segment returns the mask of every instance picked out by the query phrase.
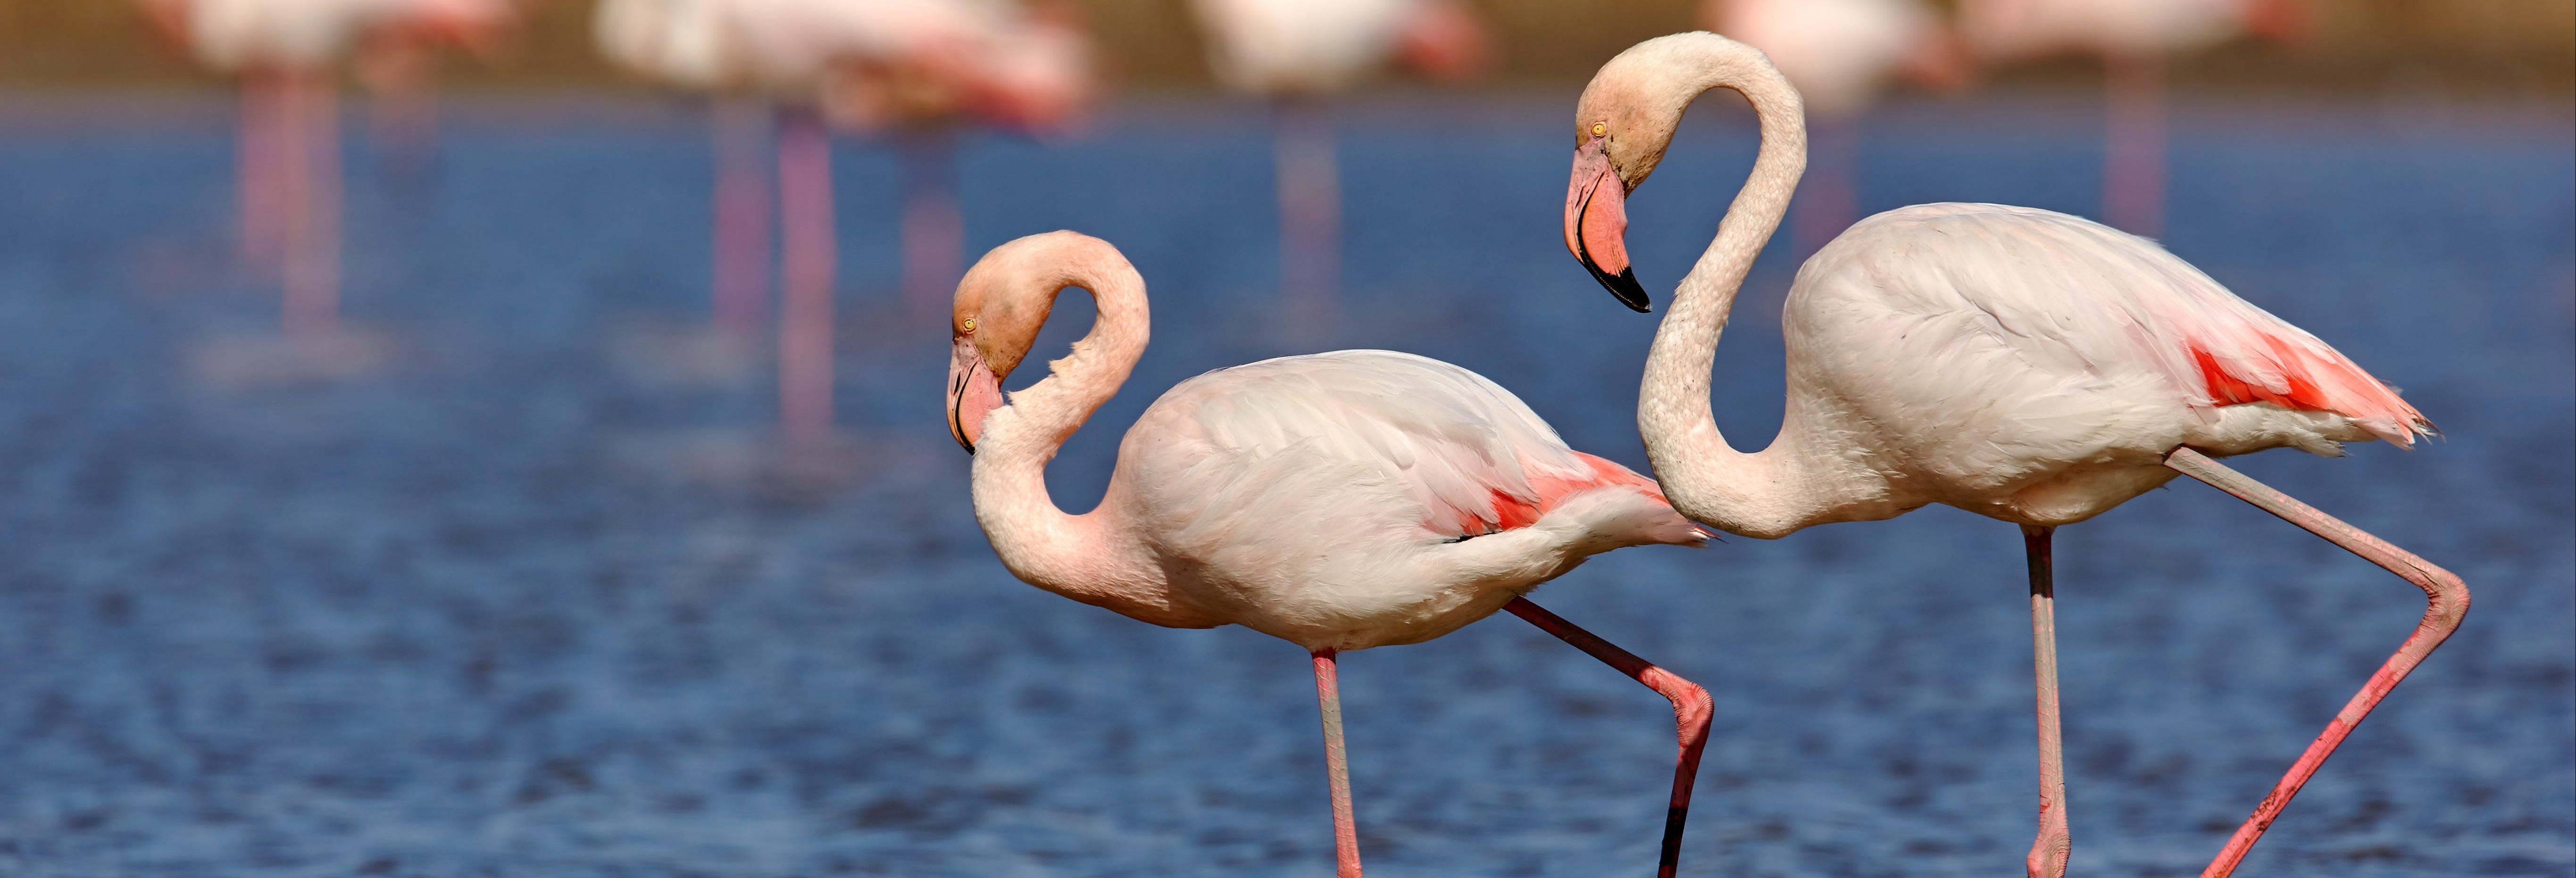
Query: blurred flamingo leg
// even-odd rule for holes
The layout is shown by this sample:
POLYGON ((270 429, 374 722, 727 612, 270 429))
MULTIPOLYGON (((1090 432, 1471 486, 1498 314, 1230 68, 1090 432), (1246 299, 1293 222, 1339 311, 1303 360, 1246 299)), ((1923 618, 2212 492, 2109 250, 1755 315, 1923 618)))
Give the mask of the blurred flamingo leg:
POLYGON ((902 199, 900 222, 903 296, 909 310, 916 315, 933 315, 944 311, 961 275, 964 240, 963 216, 957 199, 955 134, 945 123, 899 129, 895 139, 903 166, 902 199))
POLYGON ((1505 605, 1508 611, 1611 666, 1670 700, 1675 712, 1678 754, 1659 857, 1658 878, 1672 878, 1677 874, 1679 854, 1696 776, 1713 720, 1713 702, 1705 689, 1646 661, 1521 597, 1505 605))
POLYGON ((1792 230, 1792 242, 1795 257, 1801 262, 1858 220, 1857 175, 1856 158, 1859 120, 1852 117, 1818 118, 1811 129, 1809 164, 1795 203, 1792 230))
POLYGON ((1329 111, 1319 100, 1290 96, 1274 103, 1278 200, 1280 206, 1282 295, 1291 317, 1308 326, 1329 322, 1335 313, 1340 270, 1340 204, 1334 128, 1329 111))
POLYGON ((781 214, 781 252, 784 286, 779 322, 779 378, 781 433, 787 445, 810 448, 828 441, 832 430, 833 402, 834 290, 836 261, 829 135, 818 112, 810 106, 784 107, 777 116, 776 142, 781 214))
POLYGON ((341 231, 340 156, 335 82, 327 71, 295 70, 281 75, 280 117, 285 135, 281 137, 282 214, 281 221, 284 276, 283 322, 288 333, 306 337, 327 334, 336 328, 339 304, 341 231))
POLYGON ((2106 56, 2107 92, 2106 106, 2107 126, 2103 208, 2106 224, 2150 239, 2161 234, 2167 183, 2167 105, 2164 57, 2153 53, 2114 53, 2106 56))
POLYGON ((282 213, 283 157, 285 132, 282 111, 286 78, 281 72, 256 67, 242 74, 236 149, 236 195, 239 211, 239 253, 245 264, 261 274, 276 271, 282 262, 282 213))
POLYGON ((748 339, 756 336, 767 309, 773 256, 771 234, 773 185, 767 160, 774 116, 767 102, 751 98, 718 98, 710 104, 709 124, 714 178, 711 261, 711 312, 717 330, 730 337, 748 339))
POLYGON ((2428 606, 2417 627, 2329 723, 2246 820, 2203 873, 2203 878, 2227 878, 2300 789, 2371 710, 2460 625, 2470 605, 2470 592, 2459 576, 2224 466, 2187 446, 2169 453, 2165 465, 2237 497, 2317 535, 2409 581, 2425 592, 2428 606))

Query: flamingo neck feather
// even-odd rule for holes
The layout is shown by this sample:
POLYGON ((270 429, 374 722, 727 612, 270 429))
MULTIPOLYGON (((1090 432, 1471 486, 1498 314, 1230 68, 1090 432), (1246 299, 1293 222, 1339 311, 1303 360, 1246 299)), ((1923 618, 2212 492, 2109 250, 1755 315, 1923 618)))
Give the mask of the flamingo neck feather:
POLYGON ((1091 291, 1099 314, 1090 333, 1072 345, 1070 356, 1049 363, 1050 376, 1010 396, 1010 403, 989 414, 972 463, 972 492, 978 520, 1004 565, 1025 582, 1066 597, 1158 624, 1190 624, 1190 613, 1175 603, 1159 571, 1113 501, 1082 515, 1065 514, 1053 501, 1045 484, 1044 469, 1068 438, 1117 391, 1131 373, 1148 340, 1149 324, 1143 280, 1122 257, 1076 250, 1038 274, 1035 287, 1014 292, 1051 298, 1070 286, 1091 291))
POLYGON ((1639 425, 1650 460, 1673 505, 1688 517, 1740 535, 1771 539, 1830 518, 1840 496, 1833 473, 1844 469, 1819 458, 1794 388, 1781 434, 1761 452, 1743 453, 1730 446, 1715 424, 1710 393, 1714 354, 1739 291, 1757 255, 1780 223, 1806 163, 1806 136, 1800 95, 1759 51, 1732 41, 1697 35, 1699 39, 1675 42, 1673 55, 1655 68, 1674 72, 1665 82, 1649 85, 1669 112, 1655 112, 1667 140, 1688 103, 1702 92, 1723 87, 1743 94, 1758 118, 1761 142, 1752 170, 1727 211, 1711 244, 1679 285, 1651 346, 1641 391, 1639 425))

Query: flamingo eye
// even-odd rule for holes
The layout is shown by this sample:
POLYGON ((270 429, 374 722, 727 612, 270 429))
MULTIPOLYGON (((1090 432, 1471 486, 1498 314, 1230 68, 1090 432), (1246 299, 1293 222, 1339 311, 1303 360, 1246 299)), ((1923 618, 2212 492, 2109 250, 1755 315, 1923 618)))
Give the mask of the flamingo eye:
POLYGON ((968 334, 974 333, 977 323, 975 318, 970 317, 964 319, 961 324, 961 331, 968 334))
POLYGON ((1606 124, 1601 122, 1595 122, 1591 127, 1591 132, 1594 137, 1599 137, 1604 135, 1606 131, 1606 124))

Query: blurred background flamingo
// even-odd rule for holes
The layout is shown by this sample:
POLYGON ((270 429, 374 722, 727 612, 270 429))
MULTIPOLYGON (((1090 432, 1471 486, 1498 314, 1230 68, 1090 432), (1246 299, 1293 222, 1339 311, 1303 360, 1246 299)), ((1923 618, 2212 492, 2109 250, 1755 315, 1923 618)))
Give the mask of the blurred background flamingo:
POLYGON ((1069 125, 1090 96, 1087 50, 1070 17, 1051 7, 1035 12, 997 0, 609 0, 600 6, 595 31, 604 53, 631 69, 689 88, 718 92, 710 114, 716 181, 713 275, 715 320, 720 330, 742 337, 760 320, 767 283, 769 189, 762 183, 761 142, 774 142, 783 290, 778 317, 780 435, 791 448, 827 444, 832 432, 836 249, 828 123, 887 131, 905 154, 903 247, 905 297, 914 312, 933 310, 958 272, 964 233, 953 184, 953 126, 966 118, 1029 130, 1069 125))
POLYGON ((1195 0, 1193 7, 1209 45, 1210 60, 1219 81, 1230 89, 1267 98, 1272 103, 1281 245, 1281 294, 1292 316, 1309 325, 1330 317, 1339 286, 1340 240, 1339 188, 1333 122, 1324 101, 1392 62, 1441 81, 1456 82, 1477 76, 1492 64, 1491 41, 1474 13, 1461 0, 1195 0))
POLYGON ((403 120, 379 126, 379 132, 426 138, 435 49, 444 44, 487 51, 514 16, 508 0, 145 0, 145 9, 164 33, 184 45, 201 64, 239 76, 242 91, 236 159, 241 254, 254 270, 282 277, 284 324, 289 334, 310 339, 336 330, 340 291, 341 160, 334 66, 353 57, 362 81, 375 88, 385 103, 410 107, 379 113, 379 118, 403 120))
POLYGON ((1964 85, 1972 74, 1972 61, 1939 11, 1917 0, 1708 0, 1701 6, 1701 22, 1707 29, 1763 50, 1805 98, 1809 122, 1809 171, 1793 213, 1790 232, 1795 253, 1803 259, 1859 218, 1857 150, 1862 116, 1893 78, 1904 77, 1926 88, 1947 91, 1964 85))
POLYGON ((2248 33, 2276 40, 2290 40, 2305 30, 2308 14, 2303 0, 1959 0, 1959 28, 1970 49, 1982 58, 1997 63, 2070 53, 2098 55, 2103 60, 2106 86, 2106 146, 2102 217, 2108 225, 2151 238, 2161 234, 2166 187, 2166 62, 2169 55, 2206 49, 2248 33))

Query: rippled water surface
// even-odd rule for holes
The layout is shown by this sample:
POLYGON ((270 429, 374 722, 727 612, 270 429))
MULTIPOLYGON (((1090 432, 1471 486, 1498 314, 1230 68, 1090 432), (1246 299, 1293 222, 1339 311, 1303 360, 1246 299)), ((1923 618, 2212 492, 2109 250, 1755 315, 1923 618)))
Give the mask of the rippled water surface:
MULTIPOLYGON (((971 520, 961 455, 938 422, 945 334, 894 294, 894 159, 880 144, 840 147, 840 446, 820 455, 775 454, 766 354, 703 345, 707 138, 685 111, 460 102, 434 176, 380 175, 352 133, 346 350, 294 353, 275 341, 273 290, 232 259, 229 137, 217 104, 96 112, 0 103, 0 873, 33 876, 1324 875, 1331 855, 1310 677, 1299 649, 1242 629, 1160 630, 1025 587, 998 566, 971 520)), ((2470 620, 2327 764, 2250 860, 2245 875, 2565 875, 2576 868, 2576 449, 2572 449, 2576 183, 2563 110, 2439 117, 2377 107, 2184 106, 2174 144, 2170 247, 2257 303, 2312 330, 2405 391, 2449 436, 2409 455, 2375 444, 2339 461, 2272 451, 2241 468, 2463 574, 2477 591, 2470 620)), ((1268 139, 1257 114, 1205 104, 1129 109, 1063 145, 970 139, 963 158, 970 249, 1065 226, 1117 242, 1150 280, 1157 326, 1139 374, 1054 465, 1056 495, 1078 508, 1100 493, 1118 432, 1162 387, 1207 368, 1322 347, 1387 346, 1454 360, 1513 388, 1578 446, 1642 467, 1630 411, 1651 320, 1620 309, 1561 251, 1562 99, 1461 107, 1379 102, 1343 114, 1348 282, 1338 324, 1305 337, 1279 329, 1268 139)), ((2026 597, 2013 527, 1937 507, 1893 521, 1603 557, 1539 593, 1550 608, 1710 686, 1719 708, 1685 860, 1688 875, 2018 875, 2035 802, 2026 597)), ((2059 535, 2059 617, 2078 874, 2190 875, 2421 612, 2414 588, 2213 490, 2185 481, 2059 535)), ((1647 874, 1663 809, 1671 724, 1659 698, 1506 616, 1430 644, 1348 654, 1342 667, 1364 851, 1385 876, 1647 874)), ((2091 212, 2100 144, 2080 104, 1908 107, 1873 123, 1861 151, 1865 205, 1976 199, 2091 212)), ((1741 117, 1704 110, 1632 205, 1639 275, 1666 290, 1703 244, 1754 147, 1741 117)), ((1776 309, 1793 264, 1773 247, 1718 358, 1720 423, 1745 447, 1777 428, 1781 384, 1776 309)), ((1070 299, 1049 342, 1070 340, 1088 309, 1070 299)))

